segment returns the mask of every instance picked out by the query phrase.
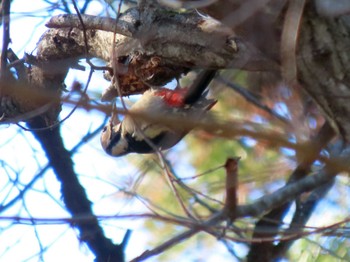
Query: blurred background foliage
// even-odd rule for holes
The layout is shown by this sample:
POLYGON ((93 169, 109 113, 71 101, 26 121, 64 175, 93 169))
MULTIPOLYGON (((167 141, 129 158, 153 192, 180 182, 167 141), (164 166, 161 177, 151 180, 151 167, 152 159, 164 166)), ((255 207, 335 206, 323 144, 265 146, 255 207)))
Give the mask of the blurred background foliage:
MULTIPOLYGON (((62 133, 67 149, 82 144, 72 155, 79 178, 87 191, 97 216, 130 213, 139 214, 147 211, 176 218, 187 218, 186 211, 204 219, 212 214, 212 209, 222 209, 225 194, 225 160, 230 157, 240 156, 238 197, 240 204, 248 204, 260 197, 282 187, 296 166, 296 157, 293 151, 247 137, 232 139, 218 138, 202 130, 194 130, 174 148, 164 153, 166 161, 161 161, 157 155, 131 155, 121 159, 114 159, 105 154, 99 144, 99 131, 86 143, 82 137, 96 130, 106 122, 106 116, 100 113, 78 110, 74 115, 62 124, 62 133), (177 196, 172 187, 176 188, 177 196)), ((1 221, 0 242, 5 243, 10 233, 15 235, 7 245, 0 249, 0 258, 7 259, 30 243, 25 249, 31 249, 16 261, 52 260, 58 251, 76 249, 80 252, 79 261, 91 261, 91 253, 80 245, 75 232, 67 224, 63 227, 55 225, 45 226, 30 224, 31 229, 22 234, 17 233, 24 229, 16 223, 15 216, 42 217, 67 217, 61 202, 59 187, 38 144, 29 133, 16 126, 0 126, 0 145, 2 153, 0 159, 2 178, 0 194, 0 216, 13 216, 14 220, 6 223, 1 221), (53 238, 46 236, 49 227, 58 229, 53 238), (27 184, 38 179, 26 193, 21 195, 27 184), (19 195, 17 204, 6 206, 19 195), (23 234, 28 234, 28 241, 23 241, 23 234), (60 242, 61 234, 68 240, 60 242), (23 162, 22 158, 30 158, 29 162, 23 162), (65 243, 74 243, 74 248, 65 243), (46 210, 56 209, 48 214, 46 210)), ((260 103, 272 109, 290 121, 287 125, 251 103, 244 97, 217 80, 210 85, 210 95, 219 100, 212 111, 217 118, 232 122, 232 125, 243 125, 250 122, 282 132, 290 141, 306 142, 325 121, 314 104, 297 88, 291 88, 276 81, 271 77, 270 81, 261 81, 264 76, 258 73, 248 73, 236 70, 223 70, 220 76, 252 92, 260 103)), ((256 218, 245 218, 234 222, 238 234, 230 234, 243 242, 215 238, 205 233, 200 233, 190 238, 157 257, 153 261, 239 261, 246 256, 256 218)), ((184 226, 150 218, 140 220, 114 221, 101 219, 106 234, 118 242, 122 233, 129 228, 134 230, 127 249, 127 257, 131 259, 145 250, 154 248, 184 230, 184 226)), ((288 253, 288 261, 350 261, 348 222, 336 230, 321 234, 306 235, 295 243, 288 253)), ((20 56, 24 51, 31 53, 35 48, 28 49, 27 42, 35 43, 39 37, 21 38, 21 32, 33 30, 38 37, 43 31, 42 24, 53 14, 74 12, 70 3, 65 1, 40 1, 43 7, 26 11, 19 8, 23 0, 13 0, 12 14, 14 18, 13 27, 20 32, 12 32, 15 52, 20 56), (30 28, 25 29, 23 18, 37 20, 30 28)), ((349 180, 347 174, 338 178, 334 187, 320 204, 307 226, 322 227, 347 218, 349 211, 349 180)), ((114 16, 119 3, 115 1, 76 1, 88 14, 114 16)), ((99 102, 99 97, 107 83, 100 72, 96 72, 87 94, 91 100, 99 102)), ((85 83, 87 73, 72 71, 66 82, 68 89, 75 80, 85 83)), ((72 108, 65 105, 61 115, 67 114, 72 108)), ((191 79, 182 79, 183 84, 190 83, 191 79)), ((291 216, 286 215, 285 223, 290 222, 291 216)))

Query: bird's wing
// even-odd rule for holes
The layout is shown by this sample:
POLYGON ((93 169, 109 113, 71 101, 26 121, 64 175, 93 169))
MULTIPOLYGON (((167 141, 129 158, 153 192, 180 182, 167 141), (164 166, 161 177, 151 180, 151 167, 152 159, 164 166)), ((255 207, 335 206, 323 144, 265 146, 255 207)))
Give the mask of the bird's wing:
POLYGON ((144 137, 147 137, 151 139, 156 137, 163 133, 171 131, 171 129, 163 125, 156 123, 151 123, 146 121, 138 120, 140 121, 135 121, 131 118, 130 117, 126 117, 122 122, 126 122, 122 125, 124 129, 122 131, 123 135, 130 134, 134 139, 139 141, 144 140, 144 137))

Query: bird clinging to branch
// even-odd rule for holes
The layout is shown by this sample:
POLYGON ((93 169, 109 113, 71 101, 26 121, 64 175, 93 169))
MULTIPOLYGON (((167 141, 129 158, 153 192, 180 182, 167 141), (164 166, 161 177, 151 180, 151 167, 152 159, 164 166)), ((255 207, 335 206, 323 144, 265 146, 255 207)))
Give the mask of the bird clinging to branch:
POLYGON ((153 153, 159 150, 165 150, 170 148, 177 144, 191 129, 181 124, 180 119, 183 117, 198 120, 209 110, 215 105, 216 101, 212 99, 207 99, 205 93, 193 105, 188 105, 184 103, 184 99, 187 89, 185 88, 173 90, 164 88, 158 89, 151 89, 145 92, 142 96, 129 110, 130 113, 141 113, 151 116, 157 116, 164 118, 176 119, 176 124, 167 125, 161 121, 149 121, 146 119, 136 118, 130 115, 126 115, 122 122, 118 122, 113 115, 109 124, 104 127, 101 136, 101 143, 103 148, 109 155, 116 156, 122 156, 131 153, 138 153, 142 154, 149 153, 153 153))

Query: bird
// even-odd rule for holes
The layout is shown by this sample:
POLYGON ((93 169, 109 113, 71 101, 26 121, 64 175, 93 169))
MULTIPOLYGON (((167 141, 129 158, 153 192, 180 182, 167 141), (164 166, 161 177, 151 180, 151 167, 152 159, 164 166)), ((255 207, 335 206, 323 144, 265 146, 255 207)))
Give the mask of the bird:
MULTIPOLYGON (((131 116, 127 114, 122 121, 115 121, 115 117, 112 117, 108 124, 103 129, 101 135, 101 145, 105 152, 109 155, 117 157, 126 155, 130 153, 147 154, 169 149, 178 143, 191 129, 183 125, 179 122, 178 125, 170 125, 178 127, 175 129, 159 122, 158 124, 154 121, 150 122, 144 119, 137 118, 136 120, 131 116)), ((140 99, 133 104, 128 112, 135 113, 139 112, 146 114, 165 117, 169 116, 188 117, 191 119, 199 119, 216 104, 217 100, 205 98, 208 92, 204 92, 200 98, 194 103, 190 105, 183 102, 188 88, 178 88, 173 90, 161 87, 162 88, 152 88, 144 92, 140 99)))

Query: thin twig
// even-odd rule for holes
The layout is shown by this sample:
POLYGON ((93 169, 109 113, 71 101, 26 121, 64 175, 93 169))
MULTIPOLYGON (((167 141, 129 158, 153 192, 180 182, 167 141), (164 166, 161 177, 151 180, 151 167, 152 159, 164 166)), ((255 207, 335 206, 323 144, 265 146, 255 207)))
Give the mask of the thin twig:
POLYGON ((261 103, 257 97, 247 89, 246 89, 242 87, 237 84, 230 81, 221 76, 217 76, 215 80, 220 82, 226 85, 238 93, 248 101, 257 107, 263 110, 274 117, 286 124, 289 124, 289 120, 276 112, 267 106, 261 103))
MULTIPOLYGON (((6 205, 0 205, 0 213, 2 213, 15 204, 21 199, 22 199, 27 191, 33 188, 34 185, 37 181, 38 180, 44 176, 44 175, 49 169, 51 167, 49 163, 43 167, 41 169, 39 173, 35 174, 35 175, 32 180, 25 185, 23 189, 19 190, 19 193, 5 204, 6 205)), ((77 151, 80 147, 84 145, 92 139, 98 134, 100 133, 104 125, 104 123, 101 125, 92 132, 88 132, 85 136, 83 136, 79 142, 70 150, 70 154, 72 155, 77 152, 77 151)))
MULTIPOLYGON (((329 182, 324 185, 313 190, 309 197, 308 197, 306 201, 298 200, 296 206, 296 210, 293 217, 288 229, 283 232, 282 237, 286 235, 287 237, 291 233, 303 232, 303 229, 316 207, 318 203, 322 200, 329 191, 334 184, 335 179, 331 179, 329 182)), ((294 239, 289 241, 282 241, 274 248, 274 252, 275 257, 280 257, 284 255, 289 248, 294 242, 294 239)))
POLYGON ((302 193, 307 192, 325 184, 329 182, 340 170, 333 170, 329 172, 324 171, 314 175, 308 176, 296 182, 289 184, 273 193, 264 196, 259 199, 252 204, 248 205, 244 205, 237 207, 237 217, 254 216, 258 216, 264 213, 268 210, 278 207, 289 201, 293 200, 302 193))
POLYGON ((86 28, 82 18, 82 16, 76 4, 75 0, 72 0, 73 6, 75 10, 79 20, 81 28, 82 28, 84 40, 85 48, 86 58, 88 61, 88 57, 89 51, 88 42, 86 32, 86 28))
POLYGON ((165 176, 169 185, 182 209, 188 217, 194 220, 196 220, 184 203, 184 202, 179 193, 174 183, 173 175, 168 165, 168 161, 166 161, 166 159, 163 153, 158 149, 158 150, 157 154, 160 161, 161 167, 165 174, 165 176))
POLYGON ((134 258, 131 262, 136 262, 144 260, 153 256, 161 253, 184 240, 189 238, 205 228, 208 228, 216 224, 222 220, 223 218, 223 213, 219 212, 205 222, 178 235, 166 241, 157 247, 151 250, 146 251, 138 257, 134 258))
POLYGON ((176 181, 177 181, 181 180, 179 181, 190 180, 195 179, 199 177, 204 176, 220 169, 224 167, 224 165, 219 165, 219 166, 209 169, 203 172, 202 173, 187 177, 176 177, 176 181))
MULTIPOLYGON (((334 137, 335 133, 331 126, 326 122, 319 131, 317 135, 310 140, 303 150, 297 150, 296 153, 299 160, 299 165, 293 172, 289 178, 285 187, 284 188, 289 190, 293 186, 295 182, 305 177, 310 171, 312 163, 317 159, 321 151, 329 142, 334 137)), ((269 234, 272 238, 278 234, 283 219, 290 207, 292 203, 291 201, 301 194, 294 193, 296 194, 291 196, 288 201, 280 202, 279 200, 280 206, 275 206, 273 210, 267 209, 264 210, 271 210, 261 218, 257 222, 254 229, 253 238, 261 238, 265 236, 267 232, 261 233, 265 228, 269 228, 269 234)), ((274 243, 273 245, 274 239, 270 242, 265 242, 253 244, 248 255, 248 261, 254 261, 257 259, 256 255, 264 251, 265 259, 270 260, 273 255, 274 243)), ((326 179, 328 180, 317 183, 308 190, 311 190, 316 187, 328 182, 331 177, 326 179)), ((338 172, 333 170, 331 176, 336 174, 338 172)))
MULTIPOLYGON (((81 96, 78 101, 74 106, 72 110, 63 118, 55 123, 51 125, 46 127, 38 128, 35 131, 45 131, 45 130, 54 128, 58 126, 64 122, 69 118, 71 117, 71 116, 82 103, 86 96, 84 96, 86 93, 92 77, 93 70, 91 68, 88 78, 87 82, 81 96)), ((28 119, 30 119, 45 112, 49 107, 50 109, 50 104, 47 104, 37 110, 36 109, 33 116, 33 112, 29 112, 32 114, 30 114, 28 119)), ((27 128, 17 123, 17 125, 21 128, 26 131, 34 131, 34 130, 30 128, 27 128)))

